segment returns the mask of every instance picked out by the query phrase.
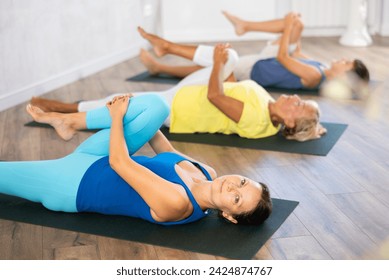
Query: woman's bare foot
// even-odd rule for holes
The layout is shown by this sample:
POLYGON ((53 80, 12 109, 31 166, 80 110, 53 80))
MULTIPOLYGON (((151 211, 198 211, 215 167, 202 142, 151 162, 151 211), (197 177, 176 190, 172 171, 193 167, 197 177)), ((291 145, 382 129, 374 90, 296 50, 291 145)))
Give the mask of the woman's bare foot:
POLYGON ((60 137, 66 141, 70 140, 76 132, 76 130, 72 128, 71 124, 64 115, 60 113, 46 112, 39 108, 30 104, 28 104, 26 108, 27 111, 32 117, 36 122, 48 124, 52 126, 56 131, 60 137))
POLYGON ((151 54, 147 51, 143 49, 141 49, 140 54, 140 58, 145 67, 147 68, 149 73, 153 75, 155 75, 159 74, 158 65, 158 63, 151 54))
POLYGON ((36 97, 32 97, 30 101, 30 104, 34 106, 38 107, 44 111, 45 112, 54 112, 69 113, 73 113, 78 112, 78 104, 76 103, 65 103, 54 100, 36 97))
POLYGON ((140 27, 138 27, 138 31, 143 38, 149 41, 152 46, 155 53, 158 57, 161 57, 168 53, 168 49, 169 45, 170 42, 163 39, 158 36, 148 33, 142 28, 140 27))
POLYGON ((232 24, 234 26, 235 32, 238 36, 240 36, 246 33, 247 31, 246 32, 244 21, 237 17, 225 11, 222 11, 223 14, 232 24))

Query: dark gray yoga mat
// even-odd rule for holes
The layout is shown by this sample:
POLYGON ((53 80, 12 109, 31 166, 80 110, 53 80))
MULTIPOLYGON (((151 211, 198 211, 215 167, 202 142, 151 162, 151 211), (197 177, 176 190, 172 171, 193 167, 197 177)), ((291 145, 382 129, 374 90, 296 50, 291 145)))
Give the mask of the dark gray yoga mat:
MULTIPOLYGON (((43 123, 39 123, 34 121, 32 121, 25 123, 24 126, 29 127, 34 127, 49 128, 53 129, 53 127, 51 125, 43 123)), ((81 130, 79 131, 88 132, 96 132, 100 130, 96 129, 84 129, 86 130, 81 130)))
POLYGON ((296 208, 298 202, 273 198, 273 213, 261 226, 254 226, 234 225, 224 221, 218 217, 216 211, 211 211, 209 216, 199 221, 189 224, 169 227, 157 225, 138 219, 120 216, 113 216, 90 213, 66 213, 49 211, 40 204, 11 196, 0 194, 0 218, 20 222, 97 235, 166 247, 220 256, 233 259, 251 259, 296 208))
MULTIPOLYGON (((125 81, 140 82, 156 83, 169 84, 176 84, 182 79, 180 78, 164 74, 152 75, 149 72, 145 71, 129 78, 125 81)), ((319 95, 319 91, 316 89, 311 89, 313 90, 307 89, 298 90, 294 89, 288 89, 272 87, 265 87, 266 90, 270 92, 281 93, 291 94, 312 95, 319 95)))
MULTIPOLYGON (((181 134, 169 133, 168 128, 162 126, 161 130, 167 138, 171 141, 205 144, 221 146, 226 146, 243 148, 264 150, 313 155, 326 156, 334 146, 348 126, 347 124, 331 123, 327 123, 323 122, 322 125, 327 129, 327 133, 318 139, 304 142, 300 142, 292 140, 287 140, 279 133, 276 135, 270 137, 258 139, 248 139, 240 137, 236 135, 213 134, 207 133, 181 134)), ((36 127, 53 128, 47 124, 43 124, 33 121, 25 124, 25 126, 32 127, 36 127)), ((87 132, 92 130, 84 130, 87 132)))
POLYGON ((127 79, 126 80, 126 81, 139 82, 158 83, 167 84, 176 84, 182 79, 177 77, 169 75, 162 74, 156 75, 152 75, 147 71, 140 73, 127 79))
POLYGON ((205 144, 223 146, 274 151, 293 153, 325 156, 332 149, 347 127, 347 124, 332 123, 321 123, 327 129, 327 133, 318 139, 302 142, 292 140, 288 140, 279 133, 273 136, 259 139, 249 139, 240 137, 237 135, 212 134, 208 133, 182 134, 169 133, 168 128, 164 127, 161 130, 167 138, 171 141, 205 144))
MULTIPOLYGON (((169 84, 176 84, 182 79, 177 77, 169 75, 164 74, 152 75, 147 71, 145 71, 129 78, 125 81, 140 82, 156 83, 169 84)), ((320 94, 319 89, 291 89, 275 87, 264 87, 268 92, 275 93, 291 94, 304 95, 312 95, 319 96, 320 94)), ((382 82, 380 81, 371 80, 369 84, 370 89, 373 90, 382 82)))

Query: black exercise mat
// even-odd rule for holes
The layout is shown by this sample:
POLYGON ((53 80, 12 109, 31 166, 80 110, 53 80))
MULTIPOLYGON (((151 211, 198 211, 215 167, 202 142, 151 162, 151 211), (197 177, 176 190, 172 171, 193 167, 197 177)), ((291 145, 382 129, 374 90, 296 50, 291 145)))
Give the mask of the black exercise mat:
POLYGON ((291 94, 304 95, 314 95, 319 96, 320 94, 320 93, 319 89, 292 89, 273 87, 264 87, 266 91, 267 91, 270 93, 291 94))
MULTIPOLYGON (((168 128, 164 127, 160 129, 169 140, 172 141, 194 143, 244 148, 283 152, 314 155, 326 156, 336 143, 348 126, 347 124, 333 123, 327 123, 323 122, 322 125, 327 129, 327 133, 318 139, 302 142, 292 140, 288 140, 279 133, 273 136, 259 139, 246 139, 234 134, 230 135, 205 133, 183 134, 169 133, 168 128)), ((24 126, 33 127, 53 128, 49 125, 32 121, 25 124, 24 126)), ((83 130, 89 132, 92 130, 83 130)))
MULTIPOLYGON (((165 74, 152 75, 147 71, 146 71, 126 79, 126 81, 141 82, 157 83, 168 84, 176 84, 182 79, 177 77, 165 74)), ((291 89, 275 87, 264 87, 268 92, 273 93, 288 94, 307 95, 311 95, 320 96, 320 89, 291 89)), ((369 85, 370 89, 373 90, 382 82, 380 81, 370 80, 369 85)))
POLYGON ((25 122, 24 126, 31 127, 35 127, 50 128, 54 128, 51 125, 43 123, 40 123, 35 121, 31 121, 26 123, 25 122))
POLYGON ((184 225, 172 226, 161 226, 138 219, 120 216, 113 216, 90 213, 68 213, 48 211, 41 204, 32 202, 12 196, 0 194, 0 218, 20 222, 91 234, 167 247, 220 256, 233 259, 251 259, 281 225, 297 206, 298 202, 273 198, 273 214, 260 226, 241 226, 228 223, 218 217, 216 211, 211 211, 209 216, 196 222, 184 225))
POLYGON ((126 79, 126 81, 139 82, 159 83, 166 84, 176 84, 182 79, 177 77, 169 75, 161 74, 156 75, 152 75, 147 71, 141 73, 126 79))
MULTIPOLYGON (((177 77, 169 75, 164 74, 152 75, 147 71, 141 73, 127 79, 125 81, 142 82, 156 83, 171 84, 176 84, 182 79, 177 77)), ((272 87, 265 87, 265 88, 268 92, 281 93, 290 94, 313 95, 319 95, 319 90, 315 89, 309 90, 311 89, 305 89, 297 90, 272 87)))
POLYGON ((304 142, 300 142, 293 140, 288 140, 279 133, 273 136, 259 139, 249 139, 240 137, 235 134, 230 135, 205 133, 185 134, 181 134, 169 133, 168 128, 164 127, 161 130, 167 138, 171 141, 205 144, 223 146, 274 151, 303 154, 318 155, 323 156, 327 155, 332 148, 336 143, 347 127, 347 124, 331 123, 321 123, 327 129, 327 133, 320 138, 304 142))
MULTIPOLYGON (((36 121, 32 121, 25 123, 24 126, 29 127, 34 127, 49 128, 53 129, 53 127, 51 125, 43 123, 35 122, 36 121)), ((86 130, 81 130, 79 131, 88 132, 95 132, 100 130, 96 129, 84 129, 86 130)))
MULTIPOLYGON (((306 95, 314 95, 319 96, 320 94, 320 90, 319 88, 313 89, 292 89, 273 87, 264 87, 268 92, 273 93, 287 94, 306 95)), ((372 91, 376 89, 382 82, 383 81, 371 80, 369 83, 369 90, 372 91)), ((353 99, 359 99, 357 98, 359 97, 355 96, 350 97, 353 99)))

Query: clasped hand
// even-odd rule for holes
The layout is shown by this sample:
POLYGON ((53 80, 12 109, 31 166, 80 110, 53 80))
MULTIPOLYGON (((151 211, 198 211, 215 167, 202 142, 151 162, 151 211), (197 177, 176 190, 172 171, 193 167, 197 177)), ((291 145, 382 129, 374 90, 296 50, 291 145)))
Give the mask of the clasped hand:
POLYGON ((228 58, 228 48, 230 48, 230 44, 228 43, 220 43, 216 45, 214 49, 214 53, 213 57, 215 65, 216 64, 220 64, 218 63, 224 64, 227 62, 228 58))
POLYGON ((130 98, 134 95, 131 94, 125 94, 118 96, 114 97, 111 101, 107 102, 106 106, 107 106, 110 113, 112 119, 119 118, 123 118, 127 111, 129 103, 130 98))

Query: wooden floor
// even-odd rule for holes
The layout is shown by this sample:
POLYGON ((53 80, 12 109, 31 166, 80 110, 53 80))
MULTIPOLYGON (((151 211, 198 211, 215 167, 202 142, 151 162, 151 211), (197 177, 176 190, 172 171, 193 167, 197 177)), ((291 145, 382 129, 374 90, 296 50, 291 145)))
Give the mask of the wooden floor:
MULTIPOLYGON (((349 127, 330 153, 325 157, 181 143, 173 143, 178 149, 215 167, 219 174, 237 173, 265 182, 271 187, 273 197, 296 200, 301 203, 283 225, 257 253, 254 259, 389 259, 389 109, 389 83, 382 83, 382 87, 372 93, 378 101, 378 108, 360 101, 335 101, 320 97, 314 98, 321 106, 324 121, 347 123, 349 127), (375 119, 369 118, 366 108, 373 108, 375 119)), ((125 241, 4 220, 0 220, 0 259, 222 259, 219 257, 125 241)), ((73 151, 76 146, 91 134, 83 131, 70 141, 65 143, 59 139, 53 130, 41 128, 27 128, 22 125, 31 119, 25 112, 25 103, 0 113, 0 160, 26 160, 49 159, 61 157, 73 151)), ((85 100, 103 97, 111 93, 166 89, 169 85, 126 82, 124 79, 145 70, 137 57, 47 94, 46 97, 72 102, 81 99, 85 100)), ((368 64, 373 80, 388 81, 389 49, 389 38, 375 37, 373 46, 366 48, 347 48, 339 45, 336 38, 305 38, 303 46, 308 54, 324 62, 328 62, 337 57, 359 57, 368 64)), ((232 45, 242 54, 252 53, 264 46, 264 42, 237 42, 232 45)), ((172 57, 165 57, 166 62, 186 63, 172 57)), ((150 147, 144 147, 140 153, 151 154, 150 147)))

